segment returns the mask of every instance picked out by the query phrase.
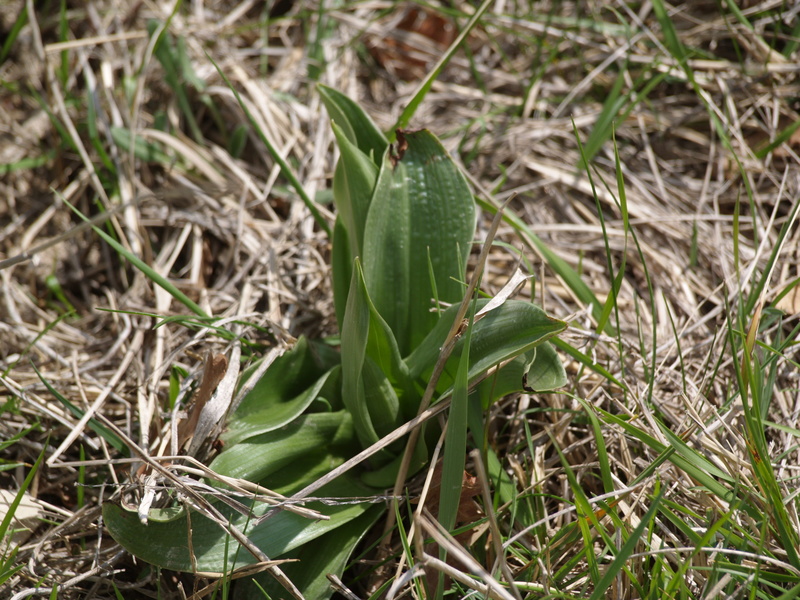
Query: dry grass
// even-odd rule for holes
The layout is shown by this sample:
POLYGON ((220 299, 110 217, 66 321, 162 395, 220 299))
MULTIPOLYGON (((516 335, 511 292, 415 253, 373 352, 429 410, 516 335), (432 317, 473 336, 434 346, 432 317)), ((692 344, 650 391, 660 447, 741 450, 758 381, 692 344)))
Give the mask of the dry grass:
MULTIPOLYGON (((60 598, 113 597, 111 580, 126 597, 149 596, 172 597, 179 585, 194 586, 189 577, 159 573, 133 561, 103 531, 98 507, 131 479, 119 453, 52 397, 33 368, 72 403, 114 422, 142 447, 155 453, 170 434, 167 402, 171 373, 200 374, 206 351, 224 352, 227 344, 210 329, 173 323, 154 329, 159 317, 188 312, 88 230, 74 231, 80 221, 60 199, 91 215, 116 207, 103 227, 174 283, 210 315, 245 322, 240 331, 254 355, 304 334, 315 337, 336 333, 329 277, 329 239, 288 184, 210 60, 220 67, 311 197, 325 201, 336 157, 328 117, 308 75, 357 99, 385 130, 392 126, 440 49, 436 39, 397 30, 405 6, 371 1, 318 11, 316 4, 276 2, 271 20, 257 2, 191 2, 171 17, 166 3, 107 0, 68 5, 66 34, 60 33, 58 3, 47 3, 22 30, 0 72, 0 243, 2 259, 30 252, 28 259, 2 269, 0 441, 36 426, 0 454, 11 468, 0 473, 0 488, 16 489, 43 448, 46 460, 30 487, 43 517, 18 553, 22 569, 6 583, 4 594, 60 585, 60 598), (186 85, 196 130, 187 119, 147 30, 149 20, 170 25, 160 49, 180 40, 203 90, 186 85), (164 159, 131 153, 118 133, 125 128, 162 150, 164 159), (231 136, 239 124, 251 131, 238 157, 230 156, 231 136)), ((800 141, 796 133, 761 158, 756 152, 798 118, 800 55, 779 52, 798 40, 777 32, 782 9, 790 28, 797 11, 772 2, 743 4, 752 29, 713 2, 687 2, 669 9, 678 37, 696 53, 688 62, 693 83, 669 52, 649 1, 607 9, 604 2, 496 4, 435 84, 412 122, 439 135, 481 189, 500 201, 517 192, 511 209, 605 301, 624 256, 625 267, 616 303, 620 336, 597 334, 592 311, 509 226, 500 236, 522 252, 542 277, 535 293, 548 311, 573 325, 565 339, 626 385, 626 391, 576 363, 569 364, 570 393, 512 398, 492 410, 488 423, 520 488, 571 498, 556 443, 588 496, 603 494, 594 435, 575 397, 616 414, 635 416, 638 425, 669 446, 661 422, 736 480, 753 481, 740 404, 735 395, 737 360, 726 347, 729 310, 747 326, 750 316, 736 311, 769 265, 778 232, 800 196, 800 141), (610 113, 616 122, 616 145, 625 178, 628 214, 638 248, 622 220, 610 127, 594 151, 590 183, 572 127, 586 144, 610 113), (666 73, 653 89, 611 111, 604 104, 618 82, 623 97, 666 73)), ((778 361, 768 418, 787 429, 770 428, 767 437, 777 479, 796 488, 799 418, 796 363, 778 361)), ((657 454, 617 426, 602 428, 620 490, 636 478, 657 454)), ((672 501, 701 513, 728 511, 718 499, 699 493, 688 476, 667 462, 657 472, 672 501)), ((798 274, 798 228, 792 228, 761 296, 767 304, 798 274)), ((490 259, 488 292, 498 291, 514 266, 516 255, 499 249, 490 259)), ((634 524, 646 512, 652 477, 623 500, 621 512, 634 524)), ((544 506, 550 533, 576 519, 563 503, 544 506)), ((1 31, 10 32, 23 2, 0 6, 1 31)), ((689 570, 686 587, 698 595, 704 588, 704 571, 689 570)), ((664 525, 660 532, 677 548, 688 545, 678 529, 664 525)), ((447 26, 468 4, 439 9, 447 26)), ((548 565, 539 565, 537 583, 548 585, 548 565)), ((317 207, 332 223, 332 204, 317 207)), ((788 324, 774 321, 765 339, 788 324)), ((797 523, 796 500, 786 507, 797 523)), ((636 597, 628 587, 617 597, 636 597)))

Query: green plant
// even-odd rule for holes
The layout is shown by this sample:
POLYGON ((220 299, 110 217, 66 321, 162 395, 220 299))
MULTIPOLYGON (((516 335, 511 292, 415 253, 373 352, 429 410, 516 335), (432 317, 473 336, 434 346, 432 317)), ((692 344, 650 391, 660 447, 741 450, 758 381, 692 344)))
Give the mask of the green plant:
MULTIPOLYGON (((220 572, 259 561, 225 534, 220 518, 244 534, 269 559, 299 559, 280 567, 306 598, 324 598, 331 594, 325 574, 342 572, 354 547, 386 509, 367 500, 394 484, 400 470, 406 442, 396 432, 431 402, 444 406, 450 401, 457 423, 448 426, 445 462, 463 465, 467 423, 480 422, 480 411, 506 394, 521 390, 529 372, 539 391, 565 385, 565 372, 549 340, 566 326, 527 301, 507 300, 488 307, 489 299, 475 299, 464 332, 453 336, 464 316, 467 264, 476 224, 475 202, 464 177, 436 137, 427 130, 399 132, 396 149, 356 103, 330 88, 319 88, 329 113, 341 154, 332 183, 339 216, 334 227, 332 258, 335 308, 341 334, 340 352, 323 341, 303 339, 272 363, 229 418, 224 449, 209 466, 218 474, 259 483, 282 495, 305 496, 312 492, 342 502, 307 504, 326 516, 318 521, 256 501, 245 516, 217 499, 210 503, 218 513, 216 523, 192 507, 180 505, 151 511, 147 527, 141 524, 135 512, 113 502, 104 506, 104 519, 114 538, 136 555, 163 568, 220 572), (369 459, 329 480, 317 481, 366 448, 369 459)), ((410 453, 412 474, 429 461, 428 445, 440 434, 437 423, 422 423, 420 439, 410 453)), ((460 495, 460 474, 452 487, 442 486, 442 512, 460 495)), ((259 582, 268 593, 282 593, 276 581, 266 577, 259 582)), ((244 372, 243 382, 253 376, 258 364, 244 372)))

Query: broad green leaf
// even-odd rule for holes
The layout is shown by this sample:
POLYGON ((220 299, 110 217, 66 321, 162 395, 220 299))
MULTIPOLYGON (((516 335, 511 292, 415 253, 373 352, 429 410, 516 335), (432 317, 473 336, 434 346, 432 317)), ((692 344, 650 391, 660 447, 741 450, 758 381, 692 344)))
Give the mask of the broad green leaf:
MULTIPOLYGON (((360 261, 356 259, 341 332, 342 360, 342 400, 352 416, 356 433, 362 445, 366 447, 378 441, 380 437, 398 425, 399 401, 385 373, 367 356, 369 337, 381 337, 384 341, 374 343, 386 347, 394 345, 394 353, 399 363, 399 355, 389 329, 373 319, 360 261), (379 419, 383 426, 381 432, 376 430, 375 419, 379 419)), ((387 361, 392 362, 392 356, 380 357, 387 361)))
POLYGON ((257 483, 265 480, 270 474, 292 463, 305 455, 312 454, 321 447, 326 447, 336 443, 345 444, 352 439, 352 422, 349 414, 345 410, 334 413, 317 413, 305 414, 279 429, 250 437, 222 452, 212 461, 210 468, 220 474, 244 479, 257 483))
POLYGON ((438 299, 443 302, 455 303, 460 301, 463 293, 464 267, 474 233, 476 218, 474 202, 465 178, 438 140, 427 130, 404 133, 400 141, 400 154, 383 161, 367 218, 362 259, 365 279, 370 298, 395 335, 401 354, 406 356, 421 342, 438 321, 439 316, 431 311, 434 294, 431 279, 432 271, 438 299))
MULTIPOLYGON (((565 329, 566 323, 547 316, 543 310, 528 302, 511 300, 489 312, 474 324, 470 349, 470 365, 469 376, 471 381, 492 367, 529 351, 565 329)), ((457 307, 451 307, 443 315, 441 320, 424 341, 406 360, 412 378, 421 377, 425 379, 432 371, 455 315, 457 307)), ((436 388, 443 391, 453 383, 464 340, 457 342, 436 388)), ((478 301, 479 310, 489 300, 483 299, 478 301)), ((548 360, 546 354, 543 360, 548 360)), ((556 378, 550 378, 554 383, 556 378)), ((535 360, 532 367, 536 366, 535 360)))
POLYGON ((526 389, 538 392, 551 391, 566 385, 568 381, 564 367, 555 349, 548 341, 535 347, 525 354, 526 361, 524 366, 525 370, 524 376, 526 389))
MULTIPOLYGON (((383 507, 373 506, 362 515, 317 539, 313 543, 288 554, 284 557, 298 559, 298 563, 288 563, 281 566, 283 572, 301 592, 307 600, 324 600, 332 596, 333 590, 327 576, 330 573, 341 576, 354 549, 383 512, 383 507)), ((256 578, 264 589, 273 598, 285 597, 285 590, 267 573, 256 578)), ((264 600, 262 592, 253 585, 247 585, 245 589, 236 588, 236 598, 264 600)))
MULTIPOLYGON (((330 379, 335 379, 339 372, 339 368, 333 368, 311 384, 312 385, 295 397, 287 399, 281 398, 271 402, 268 394, 258 394, 256 398, 262 397, 265 401, 263 406, 247 414, 237 415, 229 421, 228 431, 223 434, 223 441, 232 446, 240 443, 248 438, 277 429, 286 425, 300 416, 320 394, 320 392, 330 379)), ((255 389, 247 396, 253 396, 255 389)))
POLYGON ((340 127, 334 122, 332 126, 340 152, 333 179, 333 193, 339 215, 348 233, 348 239, 352 258, 361 256, 362 252, 365 226, 369 208, 378 175, 378 168, 371 158, 358 149, 347 137, 340 127))
MULTIPOLYGON (((104 521, 114 539, 132 553, 146 561, 167 569, 190 572, 194 569, 188 548, 193 549, 197 569, 203 571, 223 571, 234 563, 236 567, 256 562, 252 555, 227 536, 221 527, 192 508, 181 506, 168 510, 153 510, 148 525, 141 524, 135 510, 129 510, 111 501, 103 506, 104 521), (187 510, 190 514, 191 529, 187 520, 187 510)), ((270 509, 270 505, 256 504, 250 520, 219 501, 211 502, 227 520, 241 531, 270 558, 278 558, 363 515, 372 505, 362 503, 331 506, 312 501, 306 506, 330 516, 330 520, 311 520, 286 511, 281 511, 257 526, 253 526, 254 521, 270 509)), ((368 496, 375 491, 361 484, 355 476, 346 474, 319 490, 320 495, 326 497, 368 496)), ((326 459, 329 465, 335 465, 340 460, 331 455, 326 459)), ((320 455, 326 454, 323 446, 317 450, 320 455)), ((294 470, 296 477, 297 466, 289 465, 288 469, 294 470)))
POLYGON ((318 84, 317 88, 321 98, 333 122, 339 126, 350 142, 354 144, 367 156, 371 156, 373 161, 379 165, 385 153, 389 143, 381 131, 359 105, 342 93, 324 85, 318 84))
POLYGON ((532 389, 537 392, 550 391, 565 386, 567 382, 566 373, 555 349, 549 342, 544 342, 531 350, 515 358, 490 377, 478 385, 474 393, 479 395, 482 407, 486 409, 498 400, 510 394, 532 389))
MULTIPOLYGON (((363 483, 373 488, 389 488, 393 486, 395 482, 403 456, 401 452, 392 461, 371 471, 366 471, 361 474, 360 479, 363 483)), ((428 446, 426 443, 423 435, 418 440, 413 453, 408 471, 409 475, 415 474, 424 466, 428 463, 429 459, 428 446)), ((426 427, 427 423, 421 426, 426 427)))
POLYGON ((341 218, 337 217, 334 225, 331 258, 331 266, 334 307, 338 326, 341 331, 352 274, 353 257, 350 251, 348 234, 341 218))
MULTIPOLYGON (((365 322, 367 327, 366 336, 366 355, 374 364, 397 391, 404 396, 405 402, 404 408, 407 417, 412 418, 416 413, 419 397, 415 395, 406 364, 402 359, 395 337, 389 326, 377 311, 368 294, 364 280, 360 260, 356 260, 356 277, 352 279, 348 293, 348 303, 352 303, 350 310, 359 311, 360 317, 355 312, 351 312, 347 320, 343 319, 342 328, 343 360, 349 364, 360 356, 359 346, 350 346, 358 341, 355 336, 357 329, 363 326, 362 320, 368 318, 365 322)), ((357 344, 364 343, 362 338, 357 344)), ((358 335, 364 335, 363 331, 358 335)), ((373 382, 377 381, 373 376, 373 382)), ((374 408, 381 410, 379 406, 374 408)))
MULTIPOLYGON (((301 337, 292 349, 276 359, 253 388, 245 397, 229 420, 227 432, 223 434, 223 439, 230 447, 248 437, 279 428, 296 418, 316 399, 323 387, 339 371, 331 369, 324 371, 324 367, 313 347, 306 338, 301 337)), ((247 370, 243 376, 243 381, 247 380, 259 365, 255 364, 247 370)))

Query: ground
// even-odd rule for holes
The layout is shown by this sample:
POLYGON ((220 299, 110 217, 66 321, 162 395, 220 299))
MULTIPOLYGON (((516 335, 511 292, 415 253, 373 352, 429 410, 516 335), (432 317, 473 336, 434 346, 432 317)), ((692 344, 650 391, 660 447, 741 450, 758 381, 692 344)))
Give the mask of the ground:
MULTIPOLYGON (((0 367, 0 487, 15 492, 26 484, 35 516, 23 545, 0 553, 0 591, 63 597, 175 597, 198 589, 197 579, 137 562, 104 531, 100 507, 137 477, 89 416, 99 415, 153 454, 170 435, 170 399, 200 377, 208 353, 229 353, 228 342, 205 322, 161 319, 191 312, 80 219, 79 212, 225 326, 237 322, 254 358, 300 338, 337 335, 330 279, 331 239, 325 230, 336 218, 330 185, 339 152, 316 84, 325 84, 354 98, 385 132, 393 129, 413 98, 422 100, 406 127, 432 130, 463 169, 484 209, 513 198, 487 265, 484 292, 497 294, 518 265, 535 279, 518 293, 569 324, 559 347, 570 383, 557 393, 513 395, 485 414, 496 451, 519 494, 533 496, 542 526, 508 561, 514 577, 528 581, 531 598, 556 590, 566 598, 599 593, 602 576, 623 555, 626 563, 606 591, 619 598, 750 594, 773 598, 800 583, 797 555, 798 373, 793 341, 797 331, 798 229, 794 223, 800 192, 800 19, 792 3, 492 2, 440 71, 436 67, 479 8, 476 3, 313 2, 28 1, 0 5, 0 275, 2 279, 0 367), (580 534, 542 560, 541 541, 584 519, 580 534), (320 215, 316 218, 275 157, 284 161, 320 215), (624 543, 642 522, 648 527, 637 548, 624 543)), ((493 215, 480 216, 475 258, 493 215)), ((489 562, 486 536, 469 551, 489 562)))

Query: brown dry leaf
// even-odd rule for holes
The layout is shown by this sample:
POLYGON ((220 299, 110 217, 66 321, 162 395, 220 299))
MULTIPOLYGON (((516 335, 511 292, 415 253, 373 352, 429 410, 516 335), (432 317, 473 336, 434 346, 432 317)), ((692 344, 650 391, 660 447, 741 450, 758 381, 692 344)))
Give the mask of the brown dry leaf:
POLYGON ((228 363, 227 358, 222 354, 214 354, 208 353, 201 382, 194 396, 188 418, 180 424, 178 432, 178 448, 184 448, 194 435, 201 414, 226 372, 228 363))
POLYGON ((387 32, 386 36, 372 36, 368 41, 368 49, 377 62, 391 74, 402 80, 409 81, 421 79, 427 74, 427 67, 436 61, 453 41, 457 34, 454 24, 440 14, 427 7, 409 5, 401 6, 384 20, 383 24, 387 32))
POLYGON ((789 292, 778 301, 775 305, 775 307, 789 315, 800 313, 800 286, 797 281, 796 281, 789 284, 786 288, 791 288, 789 292))

